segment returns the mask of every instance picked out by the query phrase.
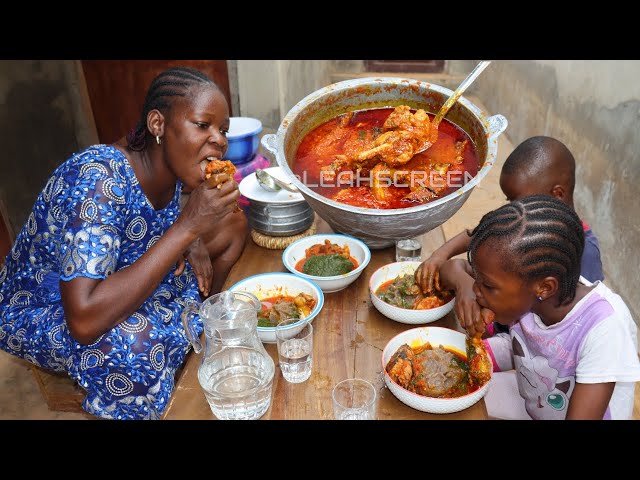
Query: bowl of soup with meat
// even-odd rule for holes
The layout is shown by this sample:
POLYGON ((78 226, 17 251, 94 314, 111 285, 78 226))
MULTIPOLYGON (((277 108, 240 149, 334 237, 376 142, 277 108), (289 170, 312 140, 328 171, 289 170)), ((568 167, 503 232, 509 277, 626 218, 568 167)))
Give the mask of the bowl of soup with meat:
POLYGON ((431 413, 443 414, 457 412, 472 406, 485 396, 489 388, 493 371, 493 365, 485 349, 481 354, 487 356, 484 362, 477 363, 473 357, 478 354, 467 347, 465 334, 448 328, 428 326, 411 329, 401 333, 390 340, 385 347, 382 354, 382 367, 386 386, 400 401, 414 409, 431 413))
POLYGON ((306 322, 311 322, 320 312, 324 303, 324 296, 322 290, 312 282, 308 280, 289 273, 276 272, 256 275, 247 278, 238 282, 228 289, 232 291, 243 291, 251 293, 261 301, 261 309, 258 313, 258 324, 257 329, 259 337, 263 343, 276 343, 275 327, 281 321, 287 318, 296 318, 300 320, 292 324, 291 329, 301 328, 306 322))
POLYGON ((314 92, 295 105, 284 118, 276 134, 264 135, 262 145, 274 155, 278 164, 314 210, 337 232, 361 239, 371 248, 382 248, 392 245, 397 238, 411 238, 431 230, 450 218, 465 202, 473 189, 487 174, 496 159, 498 137, 506 129, 507 121, 502 115, 489 116, 463 96, 459 99, 436 129, 429 130, 430 122, 452 92, 445 87, 409 79, 390 77, 372 77, 336 83, 314 92))
POLYGON ((405 261, 388 264, 380 268, 371 275, 369 283, 370 297, 373 304, 378 311, 385 316, 400 323, 411 324, 426 324, 440 319, 451 311, 455 303, 455 298, 452 291, 435 292, 426 295, 422 293, 415 283, 414 274, 421 262, 417 261, 405 261))

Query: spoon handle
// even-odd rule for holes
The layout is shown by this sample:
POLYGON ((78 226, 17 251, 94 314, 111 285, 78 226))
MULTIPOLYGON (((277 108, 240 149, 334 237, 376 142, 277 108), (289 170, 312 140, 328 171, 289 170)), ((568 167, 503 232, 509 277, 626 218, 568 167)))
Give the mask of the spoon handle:
POLYGON ((437 127, 448 111, 468 87, 482 72, 492 61, 481 61, 458 87, 444 104, 431 124, 437 127))

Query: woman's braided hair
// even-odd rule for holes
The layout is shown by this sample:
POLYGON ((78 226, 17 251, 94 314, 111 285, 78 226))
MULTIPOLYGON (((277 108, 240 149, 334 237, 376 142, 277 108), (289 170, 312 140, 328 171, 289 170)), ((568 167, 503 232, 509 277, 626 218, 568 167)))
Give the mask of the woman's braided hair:
POLYGON ((574 299, 580 272, 581 259, 584 248, 584 233, 581 221, 573 209, 561 201, 547 195, 532 195, 510 203, 484 215, 479 224, 471 233, 471 240, 468 251, 468 260, 472 265, 478 247, 488 239, 494 237, 501 240, 511 254, 503 259, 503 265, 527 280, 534 280, 549 276, 555 276, 559 282, 559 306, 574 299))
POLYGON ((190 89, 195 85, 208 84, 219 90, 219 87, 206 75, 198 70, 186 67, 176 67, 164 71, 154 78, 147 92, 140 119, 137 124, 127 135, 127 141, 128 145, 132 150, 139 151, 144 149, 146 145, 147 131, 147 115, 151 110, 156 109, 165 114, 171 107, 176 97, 185 97, 190 93, 190 89))

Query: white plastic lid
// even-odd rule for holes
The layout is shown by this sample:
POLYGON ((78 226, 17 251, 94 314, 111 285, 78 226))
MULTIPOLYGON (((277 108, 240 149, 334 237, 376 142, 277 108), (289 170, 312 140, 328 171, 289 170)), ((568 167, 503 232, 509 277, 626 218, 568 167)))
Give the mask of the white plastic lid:
POLYGON ((258 134, 262 131, 262 125, 260 120, 249 117, 230 117, 230 127, 226 138, 235 138, 258 134))

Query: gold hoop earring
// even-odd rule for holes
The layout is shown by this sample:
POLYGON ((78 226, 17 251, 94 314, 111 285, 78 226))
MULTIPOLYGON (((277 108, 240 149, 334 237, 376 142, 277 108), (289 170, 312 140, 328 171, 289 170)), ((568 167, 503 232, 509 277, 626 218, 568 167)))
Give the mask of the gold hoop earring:
POLYGON ((156 141, 159 146, 161 143, 160 137, 157 134, 156 137, 156 141))

